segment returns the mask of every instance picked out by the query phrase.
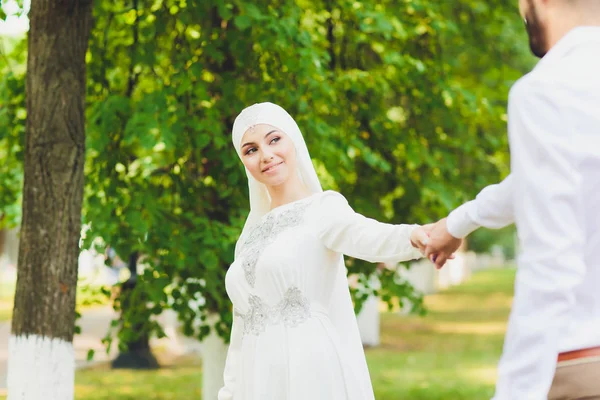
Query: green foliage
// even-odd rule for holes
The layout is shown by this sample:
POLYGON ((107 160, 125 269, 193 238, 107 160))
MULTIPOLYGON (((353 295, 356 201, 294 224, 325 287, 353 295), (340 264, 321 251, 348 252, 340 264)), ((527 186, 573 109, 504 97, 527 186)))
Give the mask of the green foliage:
POLYGON ((11 227, 18 225, 20 221, 20 202, 23 179, 22 163, 24 154, 24 139, 26 112, 25 103, 25 59, 24 54, 26 47, 26 42, 7 39, 0 37, 0 161, 0 175, 1 179, 0 188, 0 229, 6 226, 11 227))
POLYGON ((514 259, 516 251, 516 230, 514 225, 498 230, 480 229, 468 237, 468 245, 469 249, 479 253, 487 253, 491 252, 494 246, 500 246, 505 257, 509 259, 514 259))
MULTIPOLYGON (((369 268, 371 265, 360 260, 348 259, 347 264, 350 271, 358 277, 356 285, 351 285, 350 290, 354 303, 355 314, 358 314, 370 296, 377 296, 382 301, 386 303, 389 311, 396 308, 406 309, 415 314, 424 315, 426 311, 423 304, 423 298, 421 293, 415 290, 409 282, 398 274, 398 270, 394 268, 386 268, 380 265, 372 272, 367 273, 363 272, 358 272, 360 267, 369 268)), ((399 268, 405 267, 400 264, 399 268)))
MULTIPOLYGON (((123 259, 138 251, 144 268, 133 295, 142 300, 128 311, 119 337, 125 342, 133 333, 127 329, 170 307, 180 315, 186 334, 202 337, 209 331, 203 320, 209 311, 223 316, 214 329, 227 338, 231 318, 230 305, 224 291, 224 275, 233 258, 233 247, 248 211, 246 177, 230 142, 230 128, 239 110, 255 102, 270 101, 284 106, 296 119, 304 133, 315 164, 326 187, 342 191, 357 211, 388 222, 423 223, 437 219, 506 172, 508 156, 505 129, 505 104, 509 87, 531 64, 516 6, 502 1, 463 0, 439 3, 430 0, 361 2, 343 0, 311 1, 118 0, 111 2, 97 1, 94 10, 95 23, 88 52, 87 135, 85 222, 91 225, 84 244, 109 243, 123 259)), ((18 218, 24 119, 23 74, 4 74, 0 84, 0 154, 10 160, 1 166, 0 212, 18 218)), ((389 270, 379 273, 383 286, 377 293, 391 303, 405 297, 419 312, 421 299, 389 270)), ((350 270, 366 282, 375 271, 375 265, 354 261, 350 270)), ((355 290, 357 309, 368 292, 355 290)), ((148 321, 144 327, 162 335, 159 325, 148 321)), ((17 56, 24 60, 25 46, 20 46, 17 56)))

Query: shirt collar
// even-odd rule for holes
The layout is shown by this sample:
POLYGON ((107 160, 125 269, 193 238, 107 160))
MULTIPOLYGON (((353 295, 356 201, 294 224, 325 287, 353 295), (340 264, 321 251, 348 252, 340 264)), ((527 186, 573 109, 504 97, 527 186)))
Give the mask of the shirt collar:
POLYGON ((600 26, 580 26, 574 28, 565 34, 548 52, 538 63, 535 68, 536 69, 548 64, 551 64, 564 57, 580 44, 596 41, 600 43, 600 26))

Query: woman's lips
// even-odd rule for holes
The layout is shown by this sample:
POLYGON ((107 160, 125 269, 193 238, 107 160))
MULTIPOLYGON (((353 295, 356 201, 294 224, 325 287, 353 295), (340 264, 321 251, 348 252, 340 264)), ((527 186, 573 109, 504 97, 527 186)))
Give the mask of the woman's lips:
POLYGON ((283 165, 283 160, 282 162, 275 164, 266 168, 262 171, 264 173, 271 172, 278 168, 282 163, 283 165))

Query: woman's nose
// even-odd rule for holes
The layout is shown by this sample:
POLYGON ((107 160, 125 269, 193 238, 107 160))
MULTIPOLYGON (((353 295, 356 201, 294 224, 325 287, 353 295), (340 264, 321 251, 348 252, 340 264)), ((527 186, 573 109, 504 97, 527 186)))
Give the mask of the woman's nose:
POLYGON ((264 162, 268 162, 274 158, 273 155, 273 153, 269 151, 263 151, 262 156, 264 162))

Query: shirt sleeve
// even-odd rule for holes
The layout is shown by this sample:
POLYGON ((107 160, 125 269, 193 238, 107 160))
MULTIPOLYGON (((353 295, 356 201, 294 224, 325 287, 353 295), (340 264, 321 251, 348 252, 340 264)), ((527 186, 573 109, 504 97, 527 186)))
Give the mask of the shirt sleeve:
POLYGON ((238 370, 238 366, 240 362, 240 355, 243 332, 240 324, 243 322, 239 316, 234 312, 230 342, 227 355, 223 377, 224 377, 224 385, 218 392, 217 400, 233 400, 234 396, 236 379, 236 371, 238 370))
POLYGON ((354 211, 343 196, 337 192, 329 191, 321 195, 318 216, 319 236, 325 246, 331 250, 356 258, 371 262, 397 263, 423 257, 421 253, 410 244, 410 234, 419 225, 398 225, 382 223, 364 216, 354 211))
POLYGON ((481 191, 474 200, 467 202, 450 213, 447 220, 447 228, 450 234, 457 238, 463 238, 467 236, 475 230, 481 227, 493 229, 499 229, 514 223, 513 194, 513 177, 510 175, 500 183, 488 186, 481 191))
POLYGON ((515 285, 515 294, 502 356, 499 366, 495 400, 529 399, 534 400, 546 400, 556 367, 561 330, 569 325, 571 310, 575 303, 574 289, 583 281, 585 275, 584 252, 584 233, 580 189, 582 179, 573 152, 573 142, 559 104, 560 98, 556 89, 526 78, 513 87, 509 100, 509 132, 515 196, 515 216, 522 252, 518 260, 518 269, 515 285))

